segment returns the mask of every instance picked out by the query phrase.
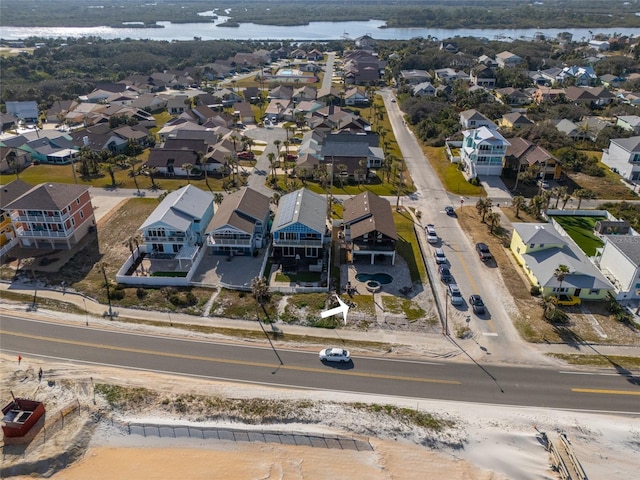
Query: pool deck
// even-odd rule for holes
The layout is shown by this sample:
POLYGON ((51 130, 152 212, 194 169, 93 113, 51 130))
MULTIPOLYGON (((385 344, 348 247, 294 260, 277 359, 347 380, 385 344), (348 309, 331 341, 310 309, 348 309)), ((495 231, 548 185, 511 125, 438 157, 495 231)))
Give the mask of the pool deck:
POLYGON ((380 294, 401 295, 401 289, 412 285, 408 267, 402 257, 397 254, 395 265, 391 265, 390 260, 386 259, 385 263, 378 263, 374 265, 367 263, 359 263, 344 265, 341 266, 342 272, 342 278, 346 279, 355 290, 355 294, 367 294, 366 281, 360 281, 356 279, 356 275, 361 274, 373 275, 379 273, 384 273, 390 275, 393 279, 391 283, 381 285, 380 294))

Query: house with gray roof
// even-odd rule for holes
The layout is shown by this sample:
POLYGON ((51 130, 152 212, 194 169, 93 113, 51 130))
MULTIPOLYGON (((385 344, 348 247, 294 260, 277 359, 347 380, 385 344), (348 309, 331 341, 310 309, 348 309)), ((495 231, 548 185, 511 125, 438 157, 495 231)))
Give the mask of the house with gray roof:
POLYGON ((633 136, 635 137, 611 139, 608 148, 603 150, 602 162, 613 170, 618 172, 623 178, 632 181, 640 180, 640 136, 633 136))
POLYGON ((24 121, 26 123, 30 123, 34 124, 38 122, 39 113, 38 106, 36 101, 7 101, 5 104, 7 113, 13 115, 20 120, 24 121))
POLYGON ((22 247, 54 250, 58 249, 67 250, 71 249, 88 233, 95 228, 95 218, 88 186, 71 184, 51 183, 43 183, 30 189, 3 207, 10 214, 16 235, 22 247))
POLYGON ((265 195, 250 188, 244 188, 226 196, 215 212, 214 216, 207 228, 207 245, 210 251, 216 254, 251 255, 267 245, 270 210, 270 199, 265 195))
POLYGON ((372 192, 364 192, 354 197, 345 200, 343 204, 343 224, 344 242, 346 253, 346 260, 353 263, 356 257, 364 257, 374 266, 376 258, 388 259, 391 265, 394 265, 396 252, 395 247, 398 238, 390 202, 372 192))
POLYGON ((495 129, 497 128, 496 124, 483 114, 475 109, 471 109, 460 112, 460 123, 463 129, 473 129, 483 127, 487 127, 491 129, 495 129))
POLYGON ((617 117, 616 126, 628 131, 632 132, 637 135, 640 134, 640 116, 636 115, 622 115, 617 117))
POLYGON ((599 300, 605 298, 609 292, 613 292, 613 285, 595 266, 580 249, 577 245, 557 231, 550 223, 514 223, 510 248, 517 261, 523 268, 525 274, 532 284, 540 289, 542 295, 546 297, 563 294, 577 297, 583 300, 599 300), (560 282, 554 273, 560 264, 568 267, 569 271, 560 282))
POLYGON ((597 264, 602 272, 614 285, 617 300, 625 300, 640 301, 640 235, 604 235, 604 246, 599 250, 597 258, 597 264))
POLYGON ((280 198, 272 226, 272 242, 274 257, 280 259, 289 259, 294 261, 288 267, 305 270, 305 261, 324 259, 326 245, 331 241, 331 235, 327 222, 327 201, 326 197, 303 188, 285 195, 280 198))
POLYGON ((182 268, 185 262, 188 267, 192 266, 193 262, 204 242, 206 229, 214 216, 213 201, 213 195, 192 185, 188 185, 169 193, 143 223, 139 228, 143 241, 139 248, 152 260, 177 260, 182 268))

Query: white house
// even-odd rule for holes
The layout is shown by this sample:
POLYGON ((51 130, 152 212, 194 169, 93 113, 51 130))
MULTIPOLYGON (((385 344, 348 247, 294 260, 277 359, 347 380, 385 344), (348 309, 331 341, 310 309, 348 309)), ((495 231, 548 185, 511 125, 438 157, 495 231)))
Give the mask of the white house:
POLYGON ((484 126, 477 129, 463 131, 463 141, 461 151, 461 162, 463 162, 465 171, 472 177, 476 177, 480 175, 500 175, 502 172, 507 148, 510 144, 502 135, 495 130, 484 126))
POLYGON ((599 261, 600 270, 613 283, 616 293, 617 300, 640 300, 640 236, 636 235, 605 235, 605 241, 599 261))
POLYGON ((213 217, 213 195, 197 188, 192 185, 188 185, 167 195, 140 227, 143 240, 140 250, 145 252, 153 258, 178 260, 180 264, 184 261, 192 263, 204 241, 206 227, 213 217))
POLYGON ((634 136, 634 137, 615 139, 610 140, 609 148, 603 151, 602 162, 608 166, 613 170, 617 171, 622 177, 628 180, 635 181, 640 180, 640 136, 634 136))

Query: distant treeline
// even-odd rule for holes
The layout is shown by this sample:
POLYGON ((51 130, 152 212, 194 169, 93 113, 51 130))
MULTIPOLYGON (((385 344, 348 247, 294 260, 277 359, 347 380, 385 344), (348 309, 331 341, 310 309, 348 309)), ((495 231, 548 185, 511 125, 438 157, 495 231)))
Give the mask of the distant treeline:
POLYGON ((3 0, 0 4, 0 17, 4 26, 82 27, 95 26, 120 26, 124 22, 142 22, 148 26, 160 21, 169 21, 177 23, 205 23, 214 20, 209 16, 202 16, 197 13, 213 10, 219 15, 227 15, 224 11, 231 8, 229 25, 250 22, 260 24, 286 26, 307 24, 313 21, 349 21, 384 20, 387 27, 458 28, 607 28, 640 27, 640 18, 635 14, 638 8, 636 3, 606 0, 547 0, 533 3, 527 0, 396 0, 326 0, 322 3, 299 0, 223 0, 216 2, 209 0, 157 0, 152 4, 145 0, 102 0, 96 4, 78 0, 3 0))

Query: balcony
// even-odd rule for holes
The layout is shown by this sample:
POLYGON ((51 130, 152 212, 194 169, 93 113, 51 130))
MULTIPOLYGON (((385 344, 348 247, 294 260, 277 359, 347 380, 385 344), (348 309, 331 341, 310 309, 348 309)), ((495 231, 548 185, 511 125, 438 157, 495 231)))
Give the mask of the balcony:
POLYGON ((58 214, 50 215, 36 215, 34 214, 20 215, 14 211, 11 215, 12 222, 22 222, 27 223, 31 222, 44 223, 61 223, 65 221, 71 217, 69 213, 62 215, 58 214))
POLYGON ((16 229, 16 235, 19 237, 27 237, 50 238, 65 238, 69 236, 73 233, 73 229, 66 231, 33 230, 26 230, 21 227, 16 229))
POLYGON ((307 240, 283 239, 273 239, 273 246, 282 247, 309 247, 322 248, 325 241, 325 237, 319 238, 321 239, 307 240))
POLYGON ((156 242, 162 243, 169 242, 180 243, 184 243, 186 239, 186 235, 175 235, 171 236, 144 236, 144 243, 152 243, 156 242))
POLYGON ((208 237, 207 244, 209 246, 215 247, 232 246, 239 246, 249 248, 252 244, 252 239, 250 238, 239 239, 227 238, 221 237, 223 238, 208 237))

